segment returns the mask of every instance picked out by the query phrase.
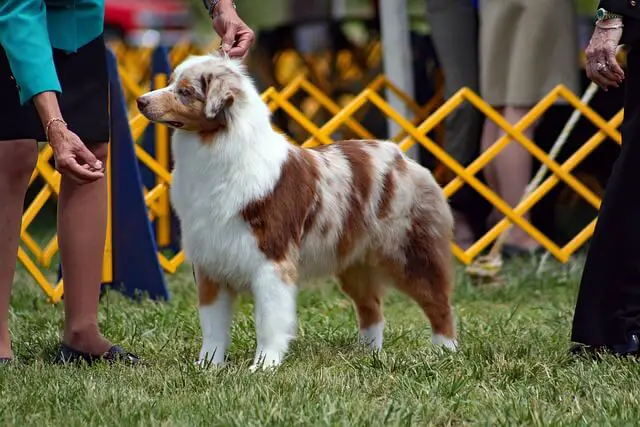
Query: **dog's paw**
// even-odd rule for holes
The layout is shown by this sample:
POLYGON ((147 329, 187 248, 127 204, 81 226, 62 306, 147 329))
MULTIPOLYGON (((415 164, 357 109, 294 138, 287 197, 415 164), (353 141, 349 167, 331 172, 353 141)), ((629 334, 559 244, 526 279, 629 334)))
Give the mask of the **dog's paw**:
POLYGON ((250 373, 255 373, 261 370, 264 371, 268 371, 275 370, 276 366, 275 365, 269 366, 261 363, 259 364, 252 364, 249 368, 250 373))
POLYGON ((456 340, 451 338, 446 337, 442 335, 434 335, 432 339, 432 343, 436 346, 446 349, 453 352, 456 352, 458 348, 458 344, 456 340))
POLYGON ((279 353, 275 352, 266 352, 256 356, 253 364, 249 368, 250 372, 255 372, 261 369, 264 371, 275 370, 282 362, 282 357, 279 353))
POLYGON ((222 368, 226 366, 226 363, 223 361, 215 361, 211 359, 207 359, 201 358, 203 359, 199 359, 195 362, 194 363, 197 367, 201 369, 218 368, 222 368))
POLYGON ((377 351, 381 350, 383 345, 383 340, 384 322, 380 322, 369 327, 365 329, 360 330, 358 338, 358 343, 367 347, 372 350, 377 351))
POLYGON ((204 368, 221 367, 225 365, 225 357, 224 352, 218 352, 217 347, 212 350, 203 348, 200 352, 197 362, 195 362, 200 368, 204 368))

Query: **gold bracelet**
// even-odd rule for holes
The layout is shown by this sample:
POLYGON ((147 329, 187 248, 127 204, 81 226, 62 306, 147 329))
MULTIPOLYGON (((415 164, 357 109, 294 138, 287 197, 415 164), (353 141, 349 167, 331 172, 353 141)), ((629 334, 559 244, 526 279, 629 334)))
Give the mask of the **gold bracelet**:
POLYGON ((604 26, 600 23, 604 21, 597 21, 595 25, 598 28, 607 30, 610 29, 617 29, 624 28, 624 24, 622 23, 618 24, 620 25, 604 26))
POLYGON ((51 125, 55 122, 61 122, 64 126, 68 126, 67 124, 62 118, 54 117, 55 118, 51 118, 47 123, 45 127, 45 134, 48 141, 49 139, 49 129, 51 125))
POLYGON ((604 30, 608 30, 624 28, 624 25, 620 25, 616 26, 597 26, 597 28, 604 29, 604 30))

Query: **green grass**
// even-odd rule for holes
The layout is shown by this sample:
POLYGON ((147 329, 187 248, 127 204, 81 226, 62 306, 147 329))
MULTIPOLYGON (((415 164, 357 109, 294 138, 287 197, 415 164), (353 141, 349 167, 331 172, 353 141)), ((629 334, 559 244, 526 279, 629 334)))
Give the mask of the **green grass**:
POLYGON ((609 358, 597 363, 567 357, 571 319, 581 264, 552 265, 538 277, 533 262, 507 266, 504 288, 476 288, 460 273, 454 300, 462 349, 457 353, 441 353, 431 347, 429 326, 416 305, 402 294, 391 292, 385 306, 387 324, 385 352, 374 355, 355 346, 355 317, 349 302, 330 284, 320 290, 302 290, 299 299, 299 335, 285 364, 276 373, 248 373, 256 341, 250 299, 241 299, 235 319, 229 366, 222 370, 199 371, 193 364, 200 344, 195 288, 188 267, 169 278, 173 299, 167 304, 148 302, 134 303, 111 291, 102 301, 100 320, 105 334, 145 357, 149 365, 138 369, 124 366, 58 367, 48 362, 55 351, 62 319, 61 307, 49 305, 25 274, 20 271, 12 302, 11 320, 15 351, 20 362, 0 369, 0 422, 7 425, 241 425, 328 425, 575 424, 608 425, 635 424, 640 417, 640 364, 609 358))

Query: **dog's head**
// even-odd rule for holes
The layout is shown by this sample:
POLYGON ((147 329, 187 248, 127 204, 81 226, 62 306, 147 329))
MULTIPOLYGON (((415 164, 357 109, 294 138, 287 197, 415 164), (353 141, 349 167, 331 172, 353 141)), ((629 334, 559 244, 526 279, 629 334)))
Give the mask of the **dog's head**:
POLYGON ((241 100, 244 92, 242 86, 244 75, 244 69, 240 63, 216 54, 202 56, 194 56, 187 59, 176 68, 170 77, 167 87, 155 90, 145 94, 137 99, 138 108, 142 114, 152 122, 162 123, 174 128, 203 133, 215 133, 226 126, 232 117, 234 103, 241 100))

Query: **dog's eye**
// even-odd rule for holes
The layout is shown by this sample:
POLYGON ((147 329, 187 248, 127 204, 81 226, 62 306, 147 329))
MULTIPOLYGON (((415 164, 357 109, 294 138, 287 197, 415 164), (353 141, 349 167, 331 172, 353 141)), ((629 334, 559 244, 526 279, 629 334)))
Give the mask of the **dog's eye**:
POLYGON ((193 88, 190 86, 186 86, 178 89, 178 94, 181 96, 186 97, 191 96, 194 92, 193 88))

